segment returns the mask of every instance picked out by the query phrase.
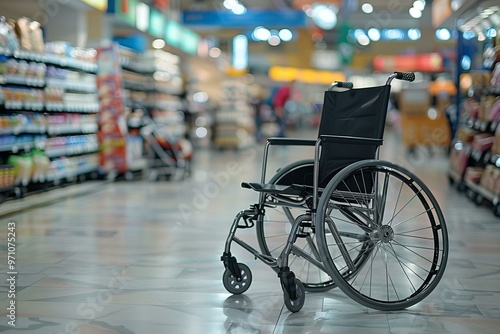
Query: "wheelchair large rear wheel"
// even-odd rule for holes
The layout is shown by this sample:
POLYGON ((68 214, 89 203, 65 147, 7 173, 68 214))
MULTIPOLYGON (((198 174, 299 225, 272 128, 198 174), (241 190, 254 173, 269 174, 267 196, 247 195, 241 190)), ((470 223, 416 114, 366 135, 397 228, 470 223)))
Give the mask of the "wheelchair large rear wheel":
MULTIPOLYGON (((265 195, 264 199, 264 203, 266 203, 265 214, 258 217, 256 224, 257 239, 262 253, 277 258, 286 245, 291 229, 293 222, 299 215, 303 215, 308 208, 306 206, 302 207, 282 206, 273 205, 270 195, 265 195)), ((315 230, 307 226, 303 226, 300 230, 302 237, 298 238, 293 245, 306 255, 305 257, 297 252, 292 252, 289 256, 289 266, 291 271, 301 280, 306 291, 315 292, 319 292, 326 291, 335 287, 335 284, 330 276, 306 259, 307 255, 316 261, 321 261, 315 239, 315 230)), ((290 184, 294 182, 300 182, 297 178, 302 178, 304 174, 308 173, 312 176, 314 161, 312 160, 303 160, 292 163, 282 168, 272 177, 268 183, 273 184, 290 184)), ((303 224, 307 225, 307 221, 303 224)))
POLYGON ((345 168, 330 181, 320 198, 316 219, 316 232, 317 242, 324 265, 342 291, 355 301, 365 306, 384 311, 400 310, 414 305, 430 294, 438 284, 444 273, 448 255, 448 236, 444 218, 439 205, 427 186, 414 174, 402 167, 386 161, 368 160, 355 163, 345 168))

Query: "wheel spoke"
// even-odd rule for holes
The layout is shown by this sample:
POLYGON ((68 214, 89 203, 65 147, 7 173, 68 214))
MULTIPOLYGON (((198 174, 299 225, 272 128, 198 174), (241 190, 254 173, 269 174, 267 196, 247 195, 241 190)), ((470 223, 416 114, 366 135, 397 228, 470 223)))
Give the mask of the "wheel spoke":
POLYGON ((318 204, 318 213, 316 220, 318 251, 326 250, 326 254, 322 254, 322 260, 328 270, 332 271, 332 278, 349 297, 366 306, 382 310, 399 310, 415 304, 427 296, 436 286, 442 277, 448 254, 448 240, 444 218, 436 200, 422 181, 409 171, 392 163, 379 161, 362 161, 347 167, 340 172, 325 189, 318 204))

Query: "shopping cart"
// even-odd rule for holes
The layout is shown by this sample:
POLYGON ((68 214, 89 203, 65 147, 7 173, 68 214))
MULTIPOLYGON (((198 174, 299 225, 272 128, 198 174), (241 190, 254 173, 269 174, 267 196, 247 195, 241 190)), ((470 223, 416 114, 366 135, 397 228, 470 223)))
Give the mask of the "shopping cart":
POLYGON ((156 180, 162 177, 177 180, 182 179, 191 173, 191 161, 193 148, 191 142, 182 135, 177 124, 171 125, 156 121, 148 115, 144 113, 143 118, 143 125, 139 131, 147 144, 145 150, 148 172, 148 178, 151 180, 156 180))
POLYGON ((327 291, 337 286, 352 299, 367 307, 387 311, 404 309, 419 302, 432 292, 443 276, 448 256, 448 238, 445 220, 439 205, 427 186, 412 172, 391 162, 378 159, 378 151, 382 141, 392 79, 414 81, 414 73, 395 72, 383 86, 355 89, 348 83, 337 82, 325 93, 323 110, 317 139, 269 138, 265 146, 260 183, 243 182, 241 186, 259 192, 258 202, 237 214, 230 228, 222 257, 225 268, 222 280, 227 291, 237 295, 248 290, 253 279, 249 266, 238 262, 230 250, 234 241, 269 266, 278 274, 284 295, 285 306, 292 312, 298 312, 304 304, 306 291, 327 291), (277 145, 314 146, 314 158, 293 163, 282 168, 266 182, 266 169, 270 148, 277 145), (260 251, 236 236, 237 230, 255 227, 260 251))

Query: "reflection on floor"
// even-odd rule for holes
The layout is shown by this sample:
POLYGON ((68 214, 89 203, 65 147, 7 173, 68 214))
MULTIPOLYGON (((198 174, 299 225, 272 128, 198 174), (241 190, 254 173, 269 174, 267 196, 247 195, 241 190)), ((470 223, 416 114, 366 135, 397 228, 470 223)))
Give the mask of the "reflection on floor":
MULTIPOLYGON (((446 216, 450 237, 450 256, 446 273, 438 288, 425 300, 411 308, 401 312, 381 312, 365 308, 352 301, 337 289, 324 293, 308 293, 302 311, 292 314, 284 307, 282 293, 276 273, 241 249, 234 247, 235 255, 252 269, 253 284, 245 294, 233 296, 226 292, 221 281, 223 266, 220 259, 228 229, 235 214, 256 201, 256 194, 239 186, 242 181, 258 181, 262 147, 237 152, 201 150, 197 155, 192 178, 182 182, 150 181, 114 182, 83 196, 68 198, 49 205, 1 218, 0 241, 0 271, 7 277, 7 223, 16 222, 16 328, 9 326, 9 283, 5 278, 0 281, 0 331, 7 333, 149 334, 154 333, 182 334, 191 333, 392 333, 498 333, 500 326, 500 241, 500 222, 486 207, 478 207, 449 187, 446 173, 447 161, 442 152, 409 159, 402 149, 389 140, 382 153, 382 157, 407 166, 424 179, 440 203, 446 216)), ((271 170, 287 162, 309 157, 311 152, 303 149, 281 148, 273 152, 271 170)), ((251 241, 255 239, 253 229, 242 234, 251 241)))

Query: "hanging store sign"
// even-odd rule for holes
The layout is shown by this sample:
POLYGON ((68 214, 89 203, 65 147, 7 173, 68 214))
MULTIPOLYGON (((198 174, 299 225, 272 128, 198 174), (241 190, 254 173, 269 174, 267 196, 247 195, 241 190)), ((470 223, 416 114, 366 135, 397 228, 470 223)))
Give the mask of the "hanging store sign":
POLYGON ((220 28, 221 27, 252 27, 261 26, 274 27, 278 26, 283 27, 307 27, 307 15, 301 10, 283 10, 279 11, 273 10, 253 10, 249 9, 242 15, 235 14, 230 11, 214 10, 190 10, 182 12, 182 22, 184 25, 209 26, 220 28))
POLYGON ((239 35, 233 38, 232 61, 232 66, 237 70, 245 70, 248 65, 248 41, 246 36, 242 35, 239 35))
POLYGON ((86 3, 92 7, 93 7, 101 11, 105 11, 107 10, 108 2, 107 0, 80 0, 85 3, 86 3))
POLYGON ((304 83, 317 84, 329 85, 336 81, 346 81, 345 73, 338 71, 329 71, 309 69, 298 68, 290 67, 274 66, 269 69, 269 77, 274 81, 283 82, 287 82, 296 80, 304 83))
POLYGON ((97 58, 98 67, 97 82, 100 103, 99 118, 99 129, 98 134, 100 145, 100 169, 105 172, 115 171, 119 172, 123 172, 127 171, 126 151, 126 122, 123 113, 124 107, 122 79, 118 45, 114 44, 108 47, 103 47, 98 49, 97 58))
POLYGON ((174 47, 178 48, 187 53, 192 54, 198 54, 198 46, 201 39, 198 34, 176 22, 167 20, 165 24, 165 28, 164 37, 166 43, 174 47))
POLYGON ((150 19, 149 28, 149 33, 154 36, 160 38, 164 36, 165 23, 165 19, 164 15, 160 12, 156 10, 152 9, 150 13, 149 21, 150 19))
POLYGON ((189 54, 197 54, 199 45, 201 39, 198 34, 175 21, 167 20, 162 12, 138 0, 109 0, 108 7, 108 13, 112 13, 120 20, 142 31, 146 32, 150 35, 156 38, 163 38, 166 43, 189 54))
POLYGON ((147 5, 143 3, 139 2, 137 5, 136 10, 136 28, 144 32, 148 30, 149 26, 150 11, 150 7, 147 5))
POLYGON ((396 71, 411 72, 415 71, 420 72, 439 72, 443 71, 443 59, 441 55, 436 53, 429 54, 402 55, 390 56, 376 56, 373 61, 374 70, 386 73, 396 71))
POLYGON ((115 13, 116 17, 132 26, 136 26, 136 12, 139 1, 137 0, 109 0, 108 5, 108 13, 115 13))

